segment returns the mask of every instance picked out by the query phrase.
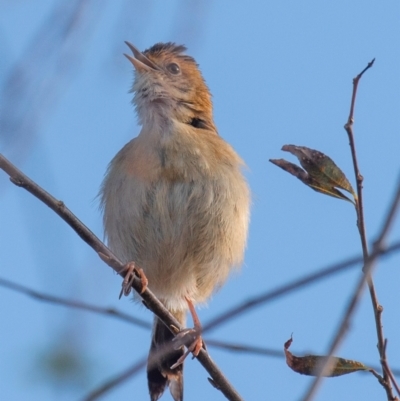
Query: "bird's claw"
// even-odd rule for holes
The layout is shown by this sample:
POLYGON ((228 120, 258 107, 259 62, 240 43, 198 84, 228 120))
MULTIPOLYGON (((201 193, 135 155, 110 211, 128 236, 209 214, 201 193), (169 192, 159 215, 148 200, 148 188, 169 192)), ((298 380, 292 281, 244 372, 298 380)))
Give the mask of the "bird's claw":
POLYGON ((148 284, 148 280, 144 273, 143 268, 137 268, 134 262, 130 262, 125 265, 124 270, 126 274, 122 283, 122 288, 119 297, 120 299, 123 295, 127 296, 131 293, 132 285, 136 275, 140 278, 142 286, 140 293, 141 295, 147 288, 148 284))
POLYGON ((174 342, 174 349, 178 349, 185 345, 187 346, 186 352, 178 359, 176 363, 171 366, 171 369, 174 369, 183 363, 187 356, 191 353, 193 354, 193 358, 198 356, 200 351, 205 345, 203 341, 199 330, 195 328, 187 328, 182 330, 176 335, 172 341, 174 342))

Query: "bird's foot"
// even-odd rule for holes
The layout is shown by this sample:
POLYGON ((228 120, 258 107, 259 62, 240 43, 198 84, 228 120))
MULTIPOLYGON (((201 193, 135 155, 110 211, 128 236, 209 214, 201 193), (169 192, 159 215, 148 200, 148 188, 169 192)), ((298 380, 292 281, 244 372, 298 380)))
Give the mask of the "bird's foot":
POLYGON ((174 369, 183 363, 187 356, 191 353, 193 354, 193 358, 198 356, 199 352, 203 347, 205 350, 205 344, 201 336, 201 328, 195 328, 187 328, 182 330, 176 335, 172 341, 174 342, 174 349, 178 349, 185 345, 186 345, 187 349, 183 355, 178 359, 176 363, 171 366, 171 369, 174 369))
POLYGON ((124 270, 126 273, 122 285, 121 291, 119 297, 121 299, 122 295, 128 296, 130 294, 132 287, 133 282, 136 276, 140 278, 142 286, 140 293, 141 295, 147 288, 148 284, 148 280, 144 273, 143 268, 137 268, 134 262, 130 262, 125 265, 124 270))

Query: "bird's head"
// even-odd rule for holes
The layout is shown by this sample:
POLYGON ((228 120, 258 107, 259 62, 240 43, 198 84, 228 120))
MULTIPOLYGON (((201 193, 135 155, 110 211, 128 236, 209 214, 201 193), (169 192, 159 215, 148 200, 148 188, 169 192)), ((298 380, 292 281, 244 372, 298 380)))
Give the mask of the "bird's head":
POLYGON ((133 101, 136 107, 139 119, 142 124, 158 115, 164 118, 172 118, 184 123, 190 124, 198 128, 207 128, 214 129, 212 114, 212 106, 211 95, 195 60, 191 57, 184 54, 186 47, 172 43, 158 43, 141 53, 132 43, 126 42, 134 56, 124 54, 135 67, 135 77, 132 90, 135 94, 133 101))

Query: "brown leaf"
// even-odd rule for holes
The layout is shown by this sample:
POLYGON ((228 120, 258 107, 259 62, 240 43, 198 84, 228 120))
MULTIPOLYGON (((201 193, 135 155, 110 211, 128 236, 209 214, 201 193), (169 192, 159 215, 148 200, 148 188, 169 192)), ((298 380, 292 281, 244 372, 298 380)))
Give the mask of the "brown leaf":
MULTIPOLYGON (((294 356, 288 349, 293 341, 292 336, 284 345, 284 350, 288 366, 293 370, 298 373, 311 376, 318 376, 318 370, 322 367, 326 360, 326 356, 311 355, 307 355, 303 357, 294 356)), ((362 370, 363 371, 368 371, 371 369, 360 362, 332 356, 329 358, 330 368, 329 373, 323 376, 328 377, 333 377, 351 373, 362 370)))
POLYGON ((357 197, 351 185, 344 174, 328 156, 318 151, 306 147, 291 145, 283 145, 282 150, 287 151, 293 154, 299 159, 300 163, 304 170, 294 164, 282 159, 270 159, 271 162, 293 175, 300 180, 306 185, 318 192, 355 203, 336 188, 340 188, 352 194, 356 201, 357 197))

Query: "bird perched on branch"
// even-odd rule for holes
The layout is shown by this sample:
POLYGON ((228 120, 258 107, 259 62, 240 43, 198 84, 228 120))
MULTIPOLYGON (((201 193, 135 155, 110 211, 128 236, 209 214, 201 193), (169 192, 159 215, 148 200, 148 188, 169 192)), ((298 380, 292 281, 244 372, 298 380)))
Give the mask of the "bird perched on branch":
MULTIPOLYGON (((159 43, 142 52, 126 41, 133 54, 126 56, 134 66, 133 100, 142 129, 139 135, 124 146, 110 163, 101 190, 105 231, 110 248, 125 263, 132 261, 143 270, 148 280, 148 287, 184 327, 187 310, 191 312, 197 336, 189 351, 197 355, 202 345, 200 334, 201 326, 193 305, 205 302, 225 281, 233 268, 241 264, 245 247, 249 220, 249 189, 241 171, 243 162, 230 145, 219 136, 213 120, 211 94, 194 59, 184 54, 186 47, 172 43, 159 43)), ((150 399, 154 401, 161 397, 167 384, 175 401, 183 400, 183 347, 170 347, 167 353, 158 351, 173 339, 175 335, 155 316, 147 371, 150 399)))

